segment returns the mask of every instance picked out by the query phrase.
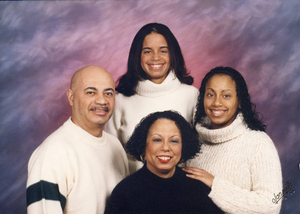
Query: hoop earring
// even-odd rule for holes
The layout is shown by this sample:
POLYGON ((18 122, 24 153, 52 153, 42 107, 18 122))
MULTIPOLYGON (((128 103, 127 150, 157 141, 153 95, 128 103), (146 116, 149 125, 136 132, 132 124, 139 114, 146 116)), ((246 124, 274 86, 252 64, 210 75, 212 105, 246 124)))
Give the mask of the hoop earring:
POLYGON ((145 155, 140 155, 140 158, 142 162, 145 162, 145 155))

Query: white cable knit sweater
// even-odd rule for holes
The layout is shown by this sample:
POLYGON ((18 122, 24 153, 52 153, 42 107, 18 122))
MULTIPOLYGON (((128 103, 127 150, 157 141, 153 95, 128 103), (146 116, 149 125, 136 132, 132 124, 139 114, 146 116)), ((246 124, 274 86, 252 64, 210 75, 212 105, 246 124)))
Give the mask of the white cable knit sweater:
POLYGON ((118 183, 128 175, 128 164, 126 154, 119 141, 113 136, 104 131, 101 138, 95 137, 73 123, 69 118, 62 126, 53 133, 35 150, 30 159, 28 166, 27 195, 27 204, 30 200, 27 210, 28 214, 59 214, 65 213, 72 214, 85 213, 92 214, 103 213, 106 205, 106 201, 111 192, 118 183))
MULTIPOLYGON (((181 83, 177 78, 173 72, 170 72, 164 81, 160 84, 155 84, 149 80, 141 81, 138 84, 136 90, 137 94, 127 97, 120 93, 116 95, 116 101, 114 113, 111 119, 106 123, 105 130, 117 137, 121 142, 124 145, 132 134, 136 126, 140 121, 144 117, 151 113, 158 111, 170 110, 174 110, 180 113, 188 122, 192 122, 193 117, 193 113, 196 107, 198 94, 198 90, 193 86, 181 83)), ((129 155, 129 163, 130 173, 135 172, 143 166, 143 163, 134 160, 129 155)))
POLYGON ((200 140, 203 144, 199 156, 187 162, 187 166, 195 167, 203 169, 214 176, 212 187, 209 196, 214 202, 218 206, 226 213, 240 213, 244 214, 265 213, 279 213, 281 206, 281 200, 277 205, 272 202, 274 195, 282 191, 282 179, 280 162, 277 151, 270 137, 264 132, 251 130, 244 124, 242 114, 239 114, 233 123, 224 128, 211 130, 207 128, 203 125, 199 124, 196 125, 200 140))

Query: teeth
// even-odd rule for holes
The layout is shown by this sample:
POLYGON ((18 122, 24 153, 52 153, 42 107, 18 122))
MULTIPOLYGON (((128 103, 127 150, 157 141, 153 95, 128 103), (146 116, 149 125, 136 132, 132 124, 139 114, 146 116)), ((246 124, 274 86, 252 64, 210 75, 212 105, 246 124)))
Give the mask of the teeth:
POLYGON ((213 112, 215 116, 219 116, 225 111, 217 110, 212 110, 212 112, 213 112))
POLYGON ((97 108, 94 108, 91 110, 95 111, 99 111, 97 112, 102 111, 107 111, 107 109, 99 108, 101 109, 97 108))
POLYGON ((162 160, 167 160, 171 159, 171 157, 157 157, 162 160))
POLYGON ((154 69, 158 69, 162 67, 162 65, 149 65, 154 69))

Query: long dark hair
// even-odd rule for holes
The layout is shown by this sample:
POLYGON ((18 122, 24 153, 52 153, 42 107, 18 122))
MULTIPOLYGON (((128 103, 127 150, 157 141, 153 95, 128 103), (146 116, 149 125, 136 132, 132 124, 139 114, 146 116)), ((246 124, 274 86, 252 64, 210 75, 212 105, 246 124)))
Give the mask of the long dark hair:
POLYGON ((157 112, 150 114, 142 119, 141 121, 136 127, 132 135, 128 141, 125 145, 126 151, 132 155, 135 159, 140 160, 140 156, 145 154, 146 145, 147 137, 148 132, 152 124, 157 120, 162 118, 167 119, 174 121, 176 125, 179 129, 181 133, 182 141, 182 149, 181 158, 184 162, 194 157, 200 150, 201 145, 198 139, 196 130, 177 112, 168 110, 169 111, 157 112))
POLYGON ((141 28, 138 32, 134 38, 130 49, 127 66, 127 72, 118 79, 118 85, 116 88, 116 90, 126 96, 131 96, 136 94, 136 87, 139 81, 147 79, 147 76, 141 66, 141 59, 142 47, 144 39, 149 33, 155 32, 162 35, 166 40, 168 45, 170 56, 170 69, 173 69, 177 78, 183 83, 190 85, 193 83, 193 77, 191 77, 187 71, 182 53, 179 44, 177 40, 168 27, 162 24, 156 23, 149 23, 141 28))
POLYGON ((198 99, 197 109, 195 117, 194 124, 201 123, 206 115, 204 108, 204 100, 205 88, 207 83, 209 79, 215 75, 226 75, 230 77, 236 84, 236 88, 239 105, 238 112, 243 113, 244 121, 250 129, 255 130, 265 131, 266 126, 261 120, 262 115, 256 111, 256 107, 254 103, 251 102, 251 98, 249 94, 247 85, 243 77, 239 72, 232 68, 228 67, 216 67, 206 74, 202 81, 201 86, 199 90, 200 93, 198 99))

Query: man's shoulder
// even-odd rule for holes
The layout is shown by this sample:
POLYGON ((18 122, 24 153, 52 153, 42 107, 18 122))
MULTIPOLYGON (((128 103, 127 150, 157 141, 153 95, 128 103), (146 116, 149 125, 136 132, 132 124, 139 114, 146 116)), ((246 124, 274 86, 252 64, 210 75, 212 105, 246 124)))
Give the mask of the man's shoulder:
POLYGON ((44 149, 51 149, 53 150, 60 149, 68 144, 63 142, 65 142, 70 141, 70 136, 68 129, 66 129, 65 125, 67 122, 66 120, 66 122, 53 132, 40 144, 36 150, 43 148, 44 149))

